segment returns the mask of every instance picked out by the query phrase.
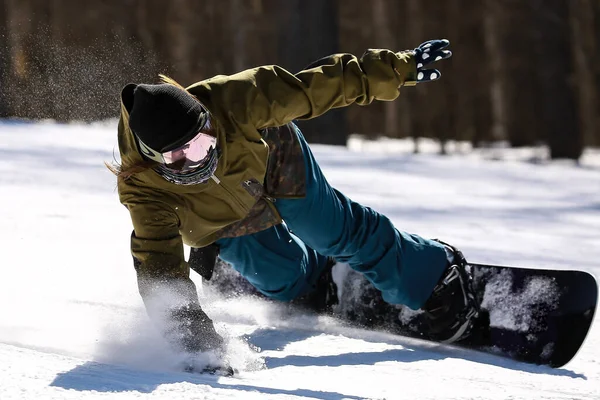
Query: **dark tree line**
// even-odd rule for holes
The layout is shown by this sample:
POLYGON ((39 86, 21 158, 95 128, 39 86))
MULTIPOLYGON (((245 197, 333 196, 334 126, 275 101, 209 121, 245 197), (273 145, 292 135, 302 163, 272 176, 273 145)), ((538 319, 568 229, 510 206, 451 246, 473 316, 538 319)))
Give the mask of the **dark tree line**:
POLYGON ((0 0, 0 116, 89 121, 117 116, 119 89, 129 82, 155 82, 158 73, 166 73, 186 85, 216 74, 226 74, 262 64, 277 64, 294 71, 327 54, 344 51, 359 55, 367 48, 408 49, 430 38, 450 38, 455 56, 441 66, 444 77, 437 83, 404 89, 399 101, 337 110, 315 120, 301 123, 311 142, 343 144, 350 133, 396 137, 434 137, 443 142, 451 139, 470 140, 476 147, 502 139, 517 147, 547 142, 554 158, 578 158, 584 146, 600 146, 600 0, 453 0, 426 2, 418 0, 284 0, 87 0, 0 0))

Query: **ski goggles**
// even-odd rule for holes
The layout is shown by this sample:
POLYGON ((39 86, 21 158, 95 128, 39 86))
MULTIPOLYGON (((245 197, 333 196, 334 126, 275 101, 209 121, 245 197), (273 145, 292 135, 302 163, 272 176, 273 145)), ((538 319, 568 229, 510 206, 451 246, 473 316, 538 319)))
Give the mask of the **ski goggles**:
POLYGON ((218 166, 219 156, 220 156, 218 147, 217 149, 211 151, 202 165, 194 170, 184 173, 172 170, 161 164, 154 170, 166 180, 177 185, 194 185, 204 183, 210 179, 214 174, 218 166))
POLYGON ((138 138, 142 154, 149 158, 162 164, 170 171, 183 174, 191 172, 203 166, 214 152, 216 148, 217 138, 204 132, 208 126, 208 122, 193 138, 181 145, 171 150, 163 152, 157 152, 145 144, 138 138))

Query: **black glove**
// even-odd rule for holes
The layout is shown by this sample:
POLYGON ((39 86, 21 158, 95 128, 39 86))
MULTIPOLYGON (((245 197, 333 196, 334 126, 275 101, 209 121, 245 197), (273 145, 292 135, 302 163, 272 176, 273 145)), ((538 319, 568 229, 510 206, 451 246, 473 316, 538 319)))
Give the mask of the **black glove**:
POLYGON ((202 248, 191 248, 188 264, 190 268, 200 274, 207 282, 211 279, 219 252, 219 247, 214 243, 210 245, 202 248))
POLYGON ((423 43, 413 50, 417 69, 417 83, 433 81, 438 80, 441 75, 440 71, 436 69, 425 69, 426 66, 434 62, 444 59, 450 58, 453 53, 449 50, 444 50, 451 43, 446 39, 442 39, 440 40, 431 40, 423 43))
POLYGON ((169 325, 167 331, 167 336, 178 347, 182 350, 190 353, 203 352, 213 350, 220 354, 224 349, 224 340, 215 330, 212 320, 208 317, 196 302, 180 307, 171 311, 169 325))

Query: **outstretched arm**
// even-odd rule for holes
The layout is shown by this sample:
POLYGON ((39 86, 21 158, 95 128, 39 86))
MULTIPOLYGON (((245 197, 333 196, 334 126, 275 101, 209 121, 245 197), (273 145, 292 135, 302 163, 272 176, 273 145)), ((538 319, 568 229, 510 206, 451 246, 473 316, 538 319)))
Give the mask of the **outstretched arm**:
POLYGON ((331 109, 347 106, 353 104, 366 105, 376 100, 395 100, 398 96, 400 87, 404 85, 414 85, 417 81, 417 71, 413 52, 404 52, 396 53, 389 50, 368 50, 359 58, 350 54, 336 54, 322 59, 302 71, 294 74, 278 66, 264 66, 248 70, 229 76, 217 76, 191 86, 187 89, 210 107, 215 112, 238 125, 249 125, 257 129, 273 126, 280 126, 296 119, 307 119, 319 116, 331 109))

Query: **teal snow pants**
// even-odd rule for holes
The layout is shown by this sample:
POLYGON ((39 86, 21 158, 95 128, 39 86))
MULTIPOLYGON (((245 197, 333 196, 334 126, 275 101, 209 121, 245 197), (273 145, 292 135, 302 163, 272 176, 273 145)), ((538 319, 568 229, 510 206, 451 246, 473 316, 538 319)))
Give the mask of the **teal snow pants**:
POLYGON ((419 309, 429 297, 447 265, 445 250, 439 243, 397 230, 386 216, 353 201, 329 185, 299 129, 295 128, 302 146, 306 166, 307 194, 303 199, 276 199, 275 204, 285 223, 251 235, 221 239, 217 242, 220 247, 220 258, 227 262, 263 294, 271 298, 283 301, 289 301, 310 291, 326 265, 327 256, 333 256, 338 262, 347 263, 355 270, 362 273, 382 294, 385 301, 394 304, 404 304, 413 309, 419 309))

